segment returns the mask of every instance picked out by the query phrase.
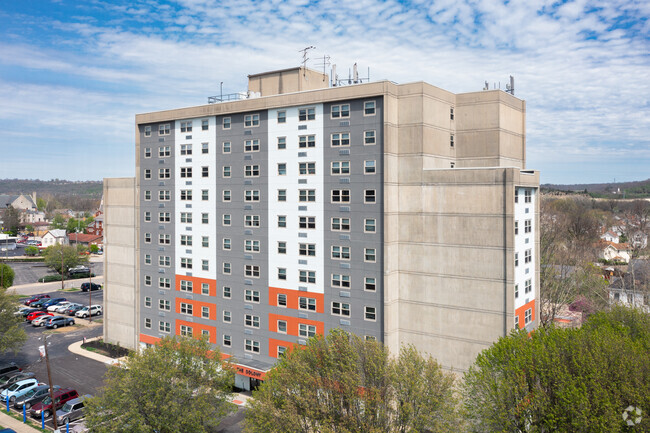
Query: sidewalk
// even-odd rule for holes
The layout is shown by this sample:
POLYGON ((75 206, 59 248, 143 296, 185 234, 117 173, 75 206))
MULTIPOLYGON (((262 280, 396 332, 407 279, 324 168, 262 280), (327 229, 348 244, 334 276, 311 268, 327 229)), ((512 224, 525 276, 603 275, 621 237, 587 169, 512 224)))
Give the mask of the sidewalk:
MULTIPOLYGON (((56 282, 40 283, 35 283, 13 286, 8 289, 8 293, 13 293, 26 296, 29 296, 42 293, 46 293, 56 291, 61 289, 61 281, 54 281, 56 282)), ((64 280, 64 288, 68 289, 74 287, 79 288, 83 282, 88 282, 87 277, 86 279, 64 280)), ((98 284, 103 285, 105 276, 101 275, 92 278, 92 282, 98 284)))
POLYGON ((42 430, 33 428, 17 420, 10 416, 6 412, 6 406, 0 413, 0 425, 5 428, 10 428, 14 430, 18 433, 33 433, 42 432, 42 430))

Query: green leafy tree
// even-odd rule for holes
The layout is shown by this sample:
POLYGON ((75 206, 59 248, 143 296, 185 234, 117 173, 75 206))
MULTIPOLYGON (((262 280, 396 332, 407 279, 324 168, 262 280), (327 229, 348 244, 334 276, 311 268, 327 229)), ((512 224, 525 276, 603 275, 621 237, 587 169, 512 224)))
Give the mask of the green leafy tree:
POLYGON ((9 206, 5 209, 3 218, 4 222, 4 230, 13 236, 16 236, 21 225, 21 218, 20 211, 12 207, 13 206, 9 206))
POLYGON ((432 431, 439 432, 454 431, 458 420, 453 388, 454 379, 452 374, 444 373, 433 358, 424 357, 411 346, 403 347, 397 357, 392 357, 382 344, 365 340, 335 328, 327 337, 317 336, 310 339, 306 346, 287 352, 273 370, 267 374, 264 382, 254 396, 246 416, 246 432, 276 432, 417 432, 432 431))
POLYGON ((95 244, 91 244, 89 248, 91 253, 96 254, 99 252, 99 247, 95 244))
POLYGON ((34 226, 30 224, 29 224, 25 226, 25 231, 29 233, 32 233, 34 230, 34 226))
POLYGON ((184 337, 163 338, 155 345, 129 355, 123 367, 109 367, 101 394, 88 402, 86 409, 86 423, 89 430, 98 433, 129 432, 133 433, 204 432, 213 431, 222 419, 235 408, 228 400, 231 388, 234 383, 234 370, 227 361, 222 361, 219 351, 211 348, 210 342, 184 337))
MULTIPOLYGON (((13 314, 17 308, 17 302, 8 295, 5 288, 0 288, 0 355, 10 351, 17 352, 26 340, 27 336, 23 328, 23 324, 21 319, 13 314)), ((0 264, 0 267, 7 265, 0 264)))
POLYGON ((50 224, 51 229, 66 229, 67 227, 67 223, 65 219, 61 214, 56 214, 50 224))
POLYGON ((57 244, 46 248, 43 253, 45 264, 53 269, 58 273, 67 275, 70 268, 88 263, 88 257, 80 255, 78 247, 66 245, 57 244))
POLYGON ((13 283, 15 276, 14 270, 8 265, 4 263, 0 263, 0 287, 5 289, 11 287, 13 283))
POLYGON ((34 256, 38 255, 39 251, 38 247, 32 246, 26 246, 24 250, 25 255, 30 256, 34 256))
MULTIPOLYGON (((650 405, 650 316, 636 310, 620 307, 608 312, 595 313, 580 329, 540 328, 530 336, 524 331, 515 331, 481 353, 464 378, 464 402, 471 432, 629 432, 622 418, 623 411, 631 405, 647 411, 650 405)), ((633 431, 650 431, 650 415, 646 412, 642 422, 633 431)))
POLYGON ((47 204, 46 200, 40 197, 38 197, 36 201, 37 207, 39 211, 44 212, 47 210, 47 204))
POLYGON ((67 223, 66 229, 68 233, 73 233, 77 232, 80 233, 84 233, 88 224, 85 221, 80 219, 70 218, 67 223))

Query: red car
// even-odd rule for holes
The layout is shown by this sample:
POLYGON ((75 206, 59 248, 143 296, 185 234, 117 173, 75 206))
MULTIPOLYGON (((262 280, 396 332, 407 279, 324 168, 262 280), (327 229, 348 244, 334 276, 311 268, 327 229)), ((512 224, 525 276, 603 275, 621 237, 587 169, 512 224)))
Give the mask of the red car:
MULTIPOLYGON (((63 388, 57 390, 53 393, 54 397, 54 410, 58 410, 60 408, 68 401, 78 397, 78 394, 76 390, 69 388, 63 388)), ((36 403, 30 410, 30 414, 32 417, 37 419, 41 417, 41 412, 44 412, 44 418, 48 418, 52 415, 53 405, 49 395, 39 403, 36 403)))
POLYGON ((54 316, 54 314, 52 313, 41 311, 34 311, 27 316, 26 319, 27 322, 31 322, 32 321, 38 317, 45 315, 50 316, 54 316))
POLYGON ((47 294, 38 294, 40 295, 35 295, 29 298, 22 303, 25 303, 23 304, 28 306, 32 304, 32 303, 44 298, 49 298, 51 297, 47 294))

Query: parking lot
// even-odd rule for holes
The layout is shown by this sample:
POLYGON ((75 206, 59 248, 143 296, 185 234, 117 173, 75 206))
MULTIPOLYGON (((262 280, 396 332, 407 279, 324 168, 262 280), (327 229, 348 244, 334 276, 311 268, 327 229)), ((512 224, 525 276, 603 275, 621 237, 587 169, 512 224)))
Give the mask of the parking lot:
MULTIPOLYGON (((41 262, 9 262, 8 264, 15 272, 14 286, 18 286, 28 284, 34 284, 41 278, 46 275, 52 275, 56 273, 41 262)), ((92 261, 90 264, 95 275, 103 275, 103 261, 92 261)), ((73 280, 79 282, 81 285, 82 280, 73 280)), ((83 281, 88 281, 85 278, 83 281)))

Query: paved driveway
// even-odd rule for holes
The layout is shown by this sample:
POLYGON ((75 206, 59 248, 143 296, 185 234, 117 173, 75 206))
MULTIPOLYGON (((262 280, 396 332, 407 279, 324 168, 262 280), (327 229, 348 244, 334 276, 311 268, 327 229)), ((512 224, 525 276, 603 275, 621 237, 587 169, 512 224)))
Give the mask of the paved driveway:
MULTIPOLYGON (((8 264, 15 272, 14 286, 37 283, 36 282, 45 275, 52 275, 56 273, 41 262, 9 262, 8 264)), ((103 262, 93 262, 92 267, 93 273, 96 275, 103 275, 103 262)), ((74 280, 78 282, 83 280, 74 280)))

